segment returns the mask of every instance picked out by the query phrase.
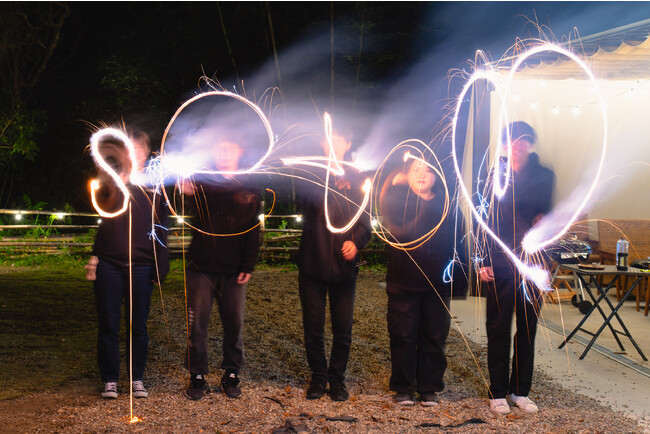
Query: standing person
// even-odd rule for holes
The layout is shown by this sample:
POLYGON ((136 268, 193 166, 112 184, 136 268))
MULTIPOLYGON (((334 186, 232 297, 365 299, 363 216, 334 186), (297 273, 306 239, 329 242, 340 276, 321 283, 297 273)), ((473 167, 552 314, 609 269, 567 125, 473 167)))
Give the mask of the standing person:
MULTIPOLYGON (((344 401, 350 397, 344 381, 351 343, 354 305, 359 256, 358 251, 366 245, 370 237, 370 227, 365 214, 345 233, 332 233, 327 226, 324 205, 324 188, 312 188, 302 200, 303 214, 303 228, 298 257, 299 279, 299 292, 302 309, 305 345, 308 363, 311 373, 311 380, 306 395, 307 399, 318 399, 325 395, 328 381, 331 400, 344 401), (325 354, 324 337, 325 315, 328 294, 329 296, 333 340, 329 366, 325 354)), ((334 226, 341 227, 351 221, 362 202, 362 196, 360 177, 351 168, 346 168, 346 175, 340 176, 330 175, 328 206, 330 220, 334 226)), ((332 137, 333 157, 342 162, 352 143, 334 131, 332 137)), ((324 140, 321 144, 327 158, 330 153, 329 143, 324 140)))
MULTIPOLYGON (((528 396, 531 387, 534 361, 534 343, 538 318, 542 300, 540 290, 530 281, 523 282, 521 277, 502 248, 493 242, 489 245, 491 263, 479 268, 479 279, 488 284, 486 293, 488 349, 488 366, 490 378, 490 409, 496 413, 505 414, 511 412, 506 396, 517 406, 527 412, 538 412, 538 407, 528 396), (516 332, 514 338, 514 354, 512 360, 512 371, 509 377, 511 331, 513 310, 516 314, 516 332)), ((521 243, 524 236, 539 219, 550 210, 554 179, 553 171, 540 165, 538 155, 531 152, 536 136, 532 127, 525 122, 519 121, 509 125, 512 148, 511 168, 512 176, 510 185, 494 210, 490 223, 494 231, 504 244, 518 256, 522 255, 521 243)), ((505 129, 502 135, 502 143, 508 143, 505 129)))
MULTIPOLYGON (((193 197, 196 208, 194 213, 196 220, 189 252, 189 259, 186 265, 189 339, 185 363, 190 373, 190 383, 184 395, 191 400, 201 400, 208 389, 205 377, 209 370, 207 340, 213 300, 217 299, 223 330, 223 351, 221 367, 225 371, 221 380, 221 389, 230 398, 241 397, 239 374, 244 362, 243 333, 246 287, 258 259, 260 230, 258 216, 260 208, 260 196, 248 190, 232 177, 224 176, 214 185, 200 183, 193 185, 187 182, 183 185, 183 194, 193 197)), ((216 169, 222 172, 234 172, 238 170, 238 166, 243 150, 237 143, 221 141, 214 146, 213 153, 216 169)))
MULTIPOLYGON (((143 379, 148 351, 147 321, 150 308, 150 301, 154 282, 161 283, 169 270, 169 255, 166 246, 166 233, 162 230, 167 224, 168 211, 160 197, 155 197, 154 221, 157 226, 152 237, 152 204, 154 192, 145 188, 132 185, 129 181, 130 170, 118 170, 130 193, 130 209, 116 217, 103 219, 98 229, 91 259, 85 267, 87 280, 93 280, 98 316, 98 334, 97 351, 100 374, 104 383, 103 398, 117 398, 119 374, 119 333, 122 301, 124 301, 128 348, 132 328, 132 368, 132 386, 133 397, 145 398, 149 395, 143 384, 143 379), (132 308, 132 324, 129 324, 129 312, 132 308), (132 288, 130 295, 130 279, 132 288)), ((149 137, 145 132, 135 131, 131 138, 135 151, 137 172, 142 173, 151 148, 149 137)), ((108 159, 115 164, 116 159, 108 159)))
POLYGON ((438 400, 436 394, 444 389, 443 376, 447 366, 445 347, 451 321, 449 310, 451 294, 451 284, 442 278, 446 268, 454 258, 454 233, 450 223, 452 219, 445 215, 446 195, 443 184, 428 165, 420 160, 412 160, 405 173, 401 172, 388 178, 381 201, 382 214, 388 227, 391 242, 403 244, 422 239, 422 245, 416 242, 411 249, 391 245, 389 249, 386 288, 388 296, 387 320, 390 339, 391 365, 390 389, 396 392, 395 401, 402 406, 415 404, 414 394, 417 390, 422 406, 435 406, 438 400), (427 240, 428 233, 441 222, 436 232, 427 240))

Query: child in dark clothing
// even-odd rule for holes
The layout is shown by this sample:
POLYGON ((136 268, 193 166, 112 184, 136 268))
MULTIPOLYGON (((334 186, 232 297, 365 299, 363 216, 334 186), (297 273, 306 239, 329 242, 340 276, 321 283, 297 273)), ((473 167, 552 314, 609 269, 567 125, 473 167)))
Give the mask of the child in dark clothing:
MULTIPOLYGON (((213 300, 217 299, 223 330, 223 358, 221 366, 225 371, 221 381, 222 390, 230 398, 237 398, 242 394, 239 385, 239 374, 244 362, 243 337, 246 285, 258 260, 260 233, 258 215, 260 207, 260 197, 249 191, 233 178, 224 176, 219 178, 216 185, 183 183, 183 194, 193 197, 195 205, 193 236, 189 251, 189 259, 186 267, 189 340, 185 362, 190 372, 190 383, 184 395, 193 400, 200 400, 208 389, 205 377, 208 371, 207 335, 213 300)), ((236 172, 243 149, 236 143, 223 141, 214 146, 213 153, 216 168, 223 173, 236 172)))
MULTIPOLYGON (((97 348, 99 369, 105 385, 102 398, 118 398, 117 384, 119 377, 119 333, 122 301, 126 306, 127 330, 132 329, 132 367, 132 391, 135 398, 145 398, 149 395, 142 382, 148 353, 147 321, 154 281, 159 282, 163 280, 169 268, 169 255, 166 246, 166 234, 160 227, 166 227, 168 211, 160 197, 156 197, 154 210, 154 192, 143 187, 135 186, 129 183, 129 171, 122 171, 122 177, 130 193, 129 209, 115 217, 103 219, 98 229, 91 259, 86 267, 86 278, 93 281, 99 322, 97 348), (152 229, 152 211, 157 228, 152 229), (132 313, 132 324, 129 326, 129 309, 132 313)), ((150 150, 149 136, 142 132, 135 132, 132 138, 135 152, 137 172, 141 173, 150 150)))
POLYGON ((454 257, 454 240, 447 216, 448 199, 440 181, 432 169, 421 160, 414 160, 408 167, 408 171, 388 178, 381 202, 382 214, 390 232, 390 241, 387 276, 388 310, 387 318, 390 341, 392 370, 389 387, 396 392, 395 399, 399 405, 413 405, 415 401, 414 392, 419 392, 422 405, 431 406, 438 404, 436 394, 444 389, 443 377, 447 364, 444 349, 450 325, 449 304, 451 295, 450 284, 443 281, 444 270, 454 257), (440 222, 436 231, 431 233, 440 222))

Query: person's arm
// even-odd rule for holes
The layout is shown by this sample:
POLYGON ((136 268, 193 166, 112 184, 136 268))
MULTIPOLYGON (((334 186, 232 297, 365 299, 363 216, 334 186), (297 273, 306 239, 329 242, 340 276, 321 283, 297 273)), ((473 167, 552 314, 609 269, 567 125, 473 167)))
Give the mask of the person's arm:
POLYGON ((259 259, 260 237, 260 222, 258 218, 258 212, 261 203, 258 195, 250 193, 250 198, 253 202, 247 206, 249 206, 253 215, 246 227, 246 229, 253 228, 242 235, 245 239, 245 243, 241 266, 241 273, 248 274, 252 273, 259 259))

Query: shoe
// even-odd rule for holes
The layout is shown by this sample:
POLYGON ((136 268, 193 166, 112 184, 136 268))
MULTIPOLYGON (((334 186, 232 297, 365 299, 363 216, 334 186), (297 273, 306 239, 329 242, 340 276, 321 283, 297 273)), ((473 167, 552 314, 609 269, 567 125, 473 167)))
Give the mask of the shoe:
POLYGON ((241 391, 238 386, 240 381, 237 373, 233 372, 226 372, 221 380, 221 387, 226 396, 230 398, 239 398, 241 395, 241 391))
POLYGON ((309 387, 306 393, 306 398, 310 400, 319 399, 325 395, 326 391, 326 382, 322 380, 312 379, 309 387))
POLYGON ((535 413, 539 410, 537 405, 531 400, 526 396, 518 396, 512 393, 509 397, 511 401, 524 411, 528 413, 535 413))
POLYGON ((409 393, 397 393, 394 398, 397 404, 406 406, 409 405, 414 405, 415 401, 413 394, 409 393))
POLYGON ((105 385, 104 390, 101 394, 102 398, 112 399, 116 399, 118 397, 117 386, 117 382, 106 382, 105 385))
POLYGON ((424 393, 420 393, 420 397, 421 405, 426 407, 430 407, 438 405, 438 398, 434 392, 426 392, 424 393))
POLYGON ((341 381, 337 381, 335 382, 330 382, 330 398, 334 401, 345 401, 349 399, 349 394, 344 383, 341 381))
POLYGON ((146 398, 148 397, 148 393, 143 385, 143 383, 141 380, 137 380, 132 382, 132 387, 133 397, 138 398, 146 398))
POLYGON ((192 374, 190 379, 190 383, 188 387, 185 392, 186 397, 191 400, 198 400, 202 399, 208 390, 208 385, 202 374, 192 374))
POLYGON ((490 410, 498 414, 506 414, 510 413, 510 408, 505 398, 500 398, 502 399, 490 399, 490 410))

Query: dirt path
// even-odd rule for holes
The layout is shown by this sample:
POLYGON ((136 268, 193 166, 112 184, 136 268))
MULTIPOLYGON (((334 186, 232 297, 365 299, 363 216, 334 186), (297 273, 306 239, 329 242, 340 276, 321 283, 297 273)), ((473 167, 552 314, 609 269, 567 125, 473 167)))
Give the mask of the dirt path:
MULTIPOLYGON (((164 292, 166 327, 159 298, 153 305, 150 325, 150 360, 145 381, 150 392, 148 399, 134 401, 133 412, 142 421, 128 424, 131 408, 128 394, 123 392, 117 400, 108 401, 99 399, 100 382, 96 379, 78 380, 54 390, 0 402, 0 425, 3 432, 114 432, 118 431, 173 432, 299 432, 405 432, 423 429, 448 432, 632 432, 641 431, 634 421, 583 396, 567 392, 559 385, 540 375, 536 376, 531 397, 538 402, 541 412, 534 415, 525 414, 517 409, 510 416, 498 416, 489 412, 485 395, 485 351, 471 344, 471 353, 461 336, 453 331, 448 342, 449 368, 445 376, 446 387, 439 406, 432 408, 417 406, 404 408, 394 404, 387 388, 390 369, 385 321, 385 294, 378 284, 383 276, 367 272, 362 274, 359 281, 352 351, 348 377, 351 399, 340 404, 326 398, 311 402, 304 398, 304 389, 308 376, 302 345, 302 332, 296 286, 297 273, 274 270, 257 271, 248 290, 246 332, 247 365, 242 374, 243 398, 232 401, 220 393, 213 393, 195 403, 181 396, 187 377, 179 362, 185 340, 182 288, 167 288, 164 292)), ((219 376, 220 328, 216 317, 210 332, 212 375, 208 376, 209 383, 215 387, 219 376)), ((123 390, 128 390, 124 381, 120 385, 123 390)))

